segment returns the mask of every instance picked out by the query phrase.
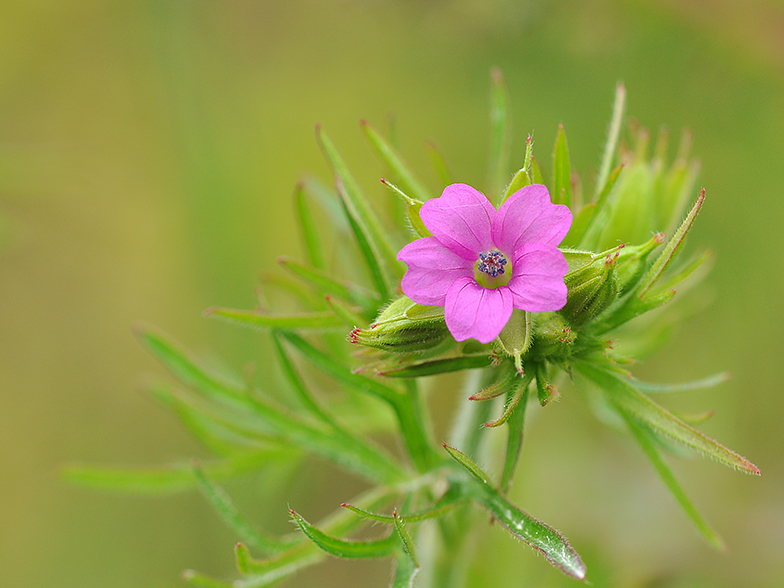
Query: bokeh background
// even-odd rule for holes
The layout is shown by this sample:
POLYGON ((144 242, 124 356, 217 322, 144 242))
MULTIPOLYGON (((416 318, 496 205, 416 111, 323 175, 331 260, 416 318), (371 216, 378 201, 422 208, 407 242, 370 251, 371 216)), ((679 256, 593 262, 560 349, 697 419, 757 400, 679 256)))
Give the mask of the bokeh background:
MULTIPOLYGON (((691 127, 708 199, 689 243, 716 251, 716 266, 700 296, 711 305, 685 322, 672 344, 636 372, 647 380, 678 381, 729 369, 734 377, 719 388, 669 400, 667 405, 682 410, 717 409, 702 429, 760 465, 764 476, 755 479, 703 459, 675 460, 675 469, 696 503, 730 545, 728 554, 716 553, 702 542, 631 441, 595 423, 579 395, 567 395, 533 422, 513 496, 517 504, 563 531, 586 560, 594 587, 771 587, 784 585, 784 452, 782 448, 782 224, 784 220, 784 6, 775 0, 596 0, 514 0, 172 1, 5 0, 0 8, 0 537, 0 585, 11 587, 172 587, 186 566, 226 578, 233 576, 232 536, 196 493, 155 498, 104 494, 68 485, 57 476, 60 465, 74 460, 101 463, 159 463, 203 453, 169 415, 138 391, 145 373, 161 371, 130 333, 137 320, 157 325, 208 358, 241 371, 248 361, 264 371, 264 337, 202 318, 201 311, 212 304, 252 308, 258 272, 274 270, 276 256, 301 252, 290 199, 295 182, 307 172, 329 179, 312 135, 314 123, 321 121, 371 195, 381 195, 381 166, 359 133, 359 117, 381 126, 390 112, 396 116, 399 142, 410 164, 435 188, 422 147, 425 140, 436 137, 461 181, 481 186, 488 152, 488 87, 491 66, 503 69, 512 99, 516 137, 512 155, 520 162, 527 132, 535 133, 539 158, 547 162, 558 122, 566 127, 573 165, 588 178, 597 170, 616 81, 626 82, 629 112, 647 126, 691 127)), ((244 511, 271 531, 288 531, 286 506, 290 503, 315 520, 360 487, 314 461, 291 475, 283 468, 239 481, 231 488, 244 511)), ((482 539, 482 562, 473 573, 474 586, 575 586, 495 526, 482 539)), ((290 586, 387 586, 388 564, 331 562, 292 579, 290 586)))

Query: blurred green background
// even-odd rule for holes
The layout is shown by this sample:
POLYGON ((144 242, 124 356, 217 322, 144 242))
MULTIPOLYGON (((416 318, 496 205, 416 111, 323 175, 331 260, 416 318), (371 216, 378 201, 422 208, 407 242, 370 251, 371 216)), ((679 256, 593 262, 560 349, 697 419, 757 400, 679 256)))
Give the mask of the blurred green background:
MULTIPOLYGON (((784 5, 773 0, 523 1, 510 0, 203 2, 5 0, 0 8, 0 581, 1 587, 165 587, 182 585, 177 574, 188 566, 222 577, 233 577, 233 537, 197 494, 151 498, 102 494, 65 484, 56 473, 63 462, 156 463, 203 453, 170 416, 137 391, 145 373, 161 371, 130 334, 139 319, 157 325, 205 356, 240 370, 250 361, 264 374, 264 337, 200 317, 211 304, 251 308, 258 271, 274 270, 276 256, 301 252, 290 205, 293 185, 309 169, 326 181, 329 175, 313 139, 313 123, 321 121, 371 195, 381 195, 381 167, 359 132, 359 117, 382 126, 390 110, 396 114, 400 144, 410 163, 435 188, 421 145, 436 137, 461 181, 482 186, 487 150, 489 68, 501 66, 512 96, 516 162, 521 161, 526 133, 534 132, 539 159, 547 162, 558 122, 566 126, 573 165, 588 178, 597 170, 616 81, 626 82, 629 112, 647 126, 691 127, 708 199, 691 238, 691 247, 715 250, 715 269, 702 292, 708 310, 686 320, 672 345, 636 370, 640 377, 670 382, 730 370, 734 378, 713 390, 666 401, 672 409, 717 409, 702 429, 760 465, 764 476, 754 479, 705 460, 677 460, 675 469, 698 506, 731 546, 728 554, 715 553, 700 540, 632 441, 596 424, 579 395, 569 394, 533 422, 512 497, 522 507, 564 532, 586 561, 594 587, 771 587, 784 585, 784 495, 781 374, 782 270, 780 225, 784 222, 784 5)), ((361 487, 314 460, 289 479, 284 468, 231 486, 243 510, 271 531, 288 531, 287 503, 315 521, 361 487)), ((476 586, 575 586, 495 526, 484 531, 476 586)), ((330 562, 292 579, 291 586, 387 586, 387 564, 330 562)))

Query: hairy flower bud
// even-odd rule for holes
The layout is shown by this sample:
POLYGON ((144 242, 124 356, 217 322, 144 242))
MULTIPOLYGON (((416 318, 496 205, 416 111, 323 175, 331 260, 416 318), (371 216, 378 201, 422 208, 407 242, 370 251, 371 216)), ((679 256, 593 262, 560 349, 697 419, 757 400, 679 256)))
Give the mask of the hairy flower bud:
POLYGON ((581 326, 605 309, 617 299, 620 291, 620 282, 617 269, 617 261, 624 246, 620 246, 607 253, 595 255, 593 261, 568 273, 563 280, 568 288, 567 303, 560 312, 570 320, 572 326, 581 326))
POLYGON ((403 353, 430 349, 443 341, 449 333, 444 318, 444 309, 440 307, 420 305, 415 303, 405 295, 390 304, 367 329, 356 328, 350 332, 347 338, 350 342, 397 353, 403 353))

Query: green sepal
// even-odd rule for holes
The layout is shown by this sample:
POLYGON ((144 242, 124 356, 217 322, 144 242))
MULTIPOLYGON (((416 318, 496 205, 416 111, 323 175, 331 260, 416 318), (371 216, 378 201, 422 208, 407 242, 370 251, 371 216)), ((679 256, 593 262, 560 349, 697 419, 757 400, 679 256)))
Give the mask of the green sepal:
POLYGON ((401 296, 387 306, 367 329, 355 329, 347 336, 350 342, 397 353, 408 353, 432 348, 446 339, 449 333, 446 326, 442 307, 418 305, 406 296, 401 296))
POLYGON ((203 313, 205 317, 216 317, 241 326, 259 329, 298 330, 319 330, 340 328, 344 326, 344 322, 333 311, 320 311, 308 313, 290 314, 270 314, 260 311, 212 307, 207 309, 203 313))
POLYGON ((754 464, 688 425, 651 400, 618 375, 598 367, 586 361, 579 361, 575 365, 578 372, 599 387, 608 401, 625 414, 632 415, 654 431, 681 443, 728 466, 758 475, 760 471, 754 464))
POLYGON ((537 317, 535 337, 529 353, 532 358, 543 360, 565 359, 571 355, 578 337, 578 331, 573 329, 565 317, 556 311, 548 313, 538 313, 537 317))
POLYGON ((409 363, 398 367, 384 369, 378 372, 378 375, 394 378, 415 378, 471 369, 475 369, 489 367, 491 363, 488 353, 484 353, 421 361, 409 363))
POLYGON ((546 364, 543 362, 535 364, 535 373, 537 392, 539 402, 542 407, 546 406, 556 398, 558 397, 557 389, 548 381, 546 364))
POLYGON ((580 580, 585 580, 586 568, 580 557, 563 536, 547 525, 535 519, 511 503, 490 483, 487 475, 462 452, 443 444, 448 453, 480 483, 476 485, 473 497, 485 507, 511 534, 525 542, 542 553, 549 562, 560 569, 566 574, 580 580))
POLYGON ((503 352, 507 355, 514 358, 515 366, 519 375, 523 374, 522 356, 527 352, 531 344, 532 338, 532 326, 530 313, 520 309, 515 308, 508 322, 504 327, 496 340, 503 352))
POLYGON ((531 158, 531 178, 533 184, 544 184, 543 177, 537 162, 533 155, 531 158))
POLYGON ((394 532, 384 538, 364 541, 343 539, 326 534, 309 523, 294 510, 290 510, 291 517, 307 537, 318 547, 330 555, 341 558, 381 558, 390 556, 400 544, 400 540, 398 534, 394 532))
POLYGON ((559 123, 553 155, 553 192, 552 199, 555 204, 563 204, 571 208, 572 203, 571 172, 568 147, 565 133, 563 125, 559 123))
POLYGON ((531 162, 533 141, 531 136, 529 134, 527 141, 523 167, 515 174, 512 180, 505 190, 505 193, 501 203, 505 202, 512 194, 527 186, 532 184, 531 175, 531 162))
POLYGON ((387 142, 379 132, 365 120, 361 120, 360 123, 361 128, 376 152, 386 164, 393 173, 406 192, 413 195, 413 198, 423 201, 429 200, 432 196, 422 185, 416 178, 395 148, 387 142))

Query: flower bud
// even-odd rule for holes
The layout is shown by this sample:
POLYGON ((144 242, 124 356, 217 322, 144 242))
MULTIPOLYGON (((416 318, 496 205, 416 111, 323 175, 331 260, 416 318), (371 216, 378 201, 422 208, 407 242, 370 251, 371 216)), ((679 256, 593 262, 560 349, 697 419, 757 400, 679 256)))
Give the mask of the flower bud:
POLYGON ((577 336, 564 316, 556 312, 538 314, 533 335, 533 343, 529 354, 536 359, 546 359, 550 361, 567 358, 570 354, 577 336))
POLYGON ((597 255, 594 261, 568 273, 564 278, 564 282, 568 288, 567 303, 559 312, 570 320, 572 326, 580 326, 604 310, 617 299, 620 291, 620 282, 617 270, 617 261, 624 246, 620 246, 605 255, 597 255))
POLYGON ((395 353, 405 353, 430 349, 443 341, 449 333, 445 323, 443 308, 416 304, 406 296, 402 296, 390 304, 367 329, 356 328, 349 333, 347 339, 351 342, 395 353))

